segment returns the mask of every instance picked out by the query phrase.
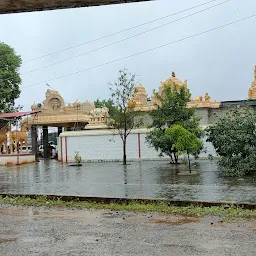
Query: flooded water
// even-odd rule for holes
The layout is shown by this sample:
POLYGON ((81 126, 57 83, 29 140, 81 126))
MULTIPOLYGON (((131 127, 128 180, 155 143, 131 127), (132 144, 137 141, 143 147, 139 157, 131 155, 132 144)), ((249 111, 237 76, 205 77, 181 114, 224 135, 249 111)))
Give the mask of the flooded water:
POLYGON ((95 196, 114 197, 149 198, 166 198, 176 200, 211 201, 225 201, 252 202, 256 203, 256 175, 243 178, 235 178, 223 177, 217 168, 216 163, 205 160, 197 161, 197 166, 193 166, 194 175, 186 175, 187 169, 181 166, 176 167, 170 164, 166 161, 155 161, 133 162, 129 165, 124 167, 121 163, 116 162, 102 163, 85 163, 80 167, 70 167, 53 160, 41 160, 40 163, 22 166, 0 167, 0 193, 21 194, 46 194, 69 195, 95 196))

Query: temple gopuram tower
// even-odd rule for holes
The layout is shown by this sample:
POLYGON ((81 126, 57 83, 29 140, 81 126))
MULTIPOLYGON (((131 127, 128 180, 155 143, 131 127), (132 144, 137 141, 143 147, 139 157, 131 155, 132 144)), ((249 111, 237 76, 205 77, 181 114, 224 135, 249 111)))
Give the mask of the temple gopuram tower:
POLYGON ((248 94, 248 98, 251 99, 256 99, 256 66, 255 64, 254 71, 254 81, 252 83, 251 87, 249 89, 248 94))
MULTIPOLYGON (((165 86, 170 86, 178 90, 182 87, 184 87, 186 91, 188 89, 187 86, 187 80, 184 81, 184 82, 177 78, 174 71, 172 73, 171 77, 164 81, 160 83, 160 86, 158 92, 159 96, 164 97, 165 95, 165 91, 164 93, 165 86)), ((153 103, 156 104, 158 104, 158 101, 155 95, 153 94, 151 98, 153 103)))
POLYGON ((137 86, 136 86, 135 90, 135 94, 132 100, 137 104, 135 105, 145 105, 147 102, 147 96, 148 96, 144 87, 140 84, 137 86))
POLYGON ((174 71, 173 73, 172 71, 172 76, 165 81, 160 83, 159 91, 159 95, 162 96, 164 89, 166 85, 170 85, 177 88, 184 87, 186 90, 187 88, 187 80, 184 81, 184 82, 177 78, 174 71))

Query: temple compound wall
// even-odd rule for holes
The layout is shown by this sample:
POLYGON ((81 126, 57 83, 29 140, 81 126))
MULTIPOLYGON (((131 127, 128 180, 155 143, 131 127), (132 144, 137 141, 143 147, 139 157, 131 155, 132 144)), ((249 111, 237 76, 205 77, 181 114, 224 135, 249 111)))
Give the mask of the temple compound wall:
MULTIPOLYGON (((122 161, 122 141, 119 135, 113 131, 105 129, 99 130, 91 130, 68 132, 64 132, 60 135, 58 145, 59 149, 58 160, 65 163, 75 162, 74 157, 77 151, 84 162, 114 161, 122 161)), ((146 137, 149 131, 148 129, 134 129, 127 139, 127 161, 152 160, 166 160, 170 158, 166 156, 160 158, 159 153, 154 148, 149 146, 146 141, 146 137)), ((200 155, 201 158, 206 158, 210 154, 216 156, 213 146, 204 140, 204 146, 208 150, 200 155)))
POLYGON ((201 118, 200 123, 201 127, 206 127, 210 125, 215 124, 218 119, 218 118, 223 117, 232 109, 241 110, 243 110, 249 107, 255 110, 256 110, 256 99, 249 99, 247 100, 227 101, 221 103, 218 109, 196 109, 196 115, 200 117, 201 118))

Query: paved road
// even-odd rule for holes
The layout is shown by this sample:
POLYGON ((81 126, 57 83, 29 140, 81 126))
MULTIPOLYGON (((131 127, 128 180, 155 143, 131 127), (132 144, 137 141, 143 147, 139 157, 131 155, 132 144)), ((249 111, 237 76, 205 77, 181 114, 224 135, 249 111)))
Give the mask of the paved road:
POLYGON ((222 221, 218 217, 196 218, 186 218, 182 216, 175 216, 160 214, 121 212, 116 212, 105 210, 87 210, 51 209, 39 207, 9 207, 1 205, 0 208, 0 255, 7 256, 22 256, 35 255, 46 256, 50 255, 59 256, 68 255, 72 256, 81 255, 88 255, 92 256, 97 255, 103 256, 108 255, 130 255, 175 255, 179 256, 186 255, 192 256, 197 255, 217 256, 224 255, 254 256, 256 249, 256 220, 229 224, 222 221))

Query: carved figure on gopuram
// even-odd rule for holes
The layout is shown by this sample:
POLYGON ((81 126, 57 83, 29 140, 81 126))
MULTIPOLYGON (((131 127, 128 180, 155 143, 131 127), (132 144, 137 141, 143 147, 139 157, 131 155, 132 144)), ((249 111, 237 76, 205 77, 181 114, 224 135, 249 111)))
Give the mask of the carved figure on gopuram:
POLYGON ((200 96, 199 97, 191 99, 191 102, 203 102, 203 98, 204 97, 200 96))
POLYGON ((204 97, 205 101, 206 102, 210 102, 211 97, 210 97, 208 93, 206 93, 204 97))

